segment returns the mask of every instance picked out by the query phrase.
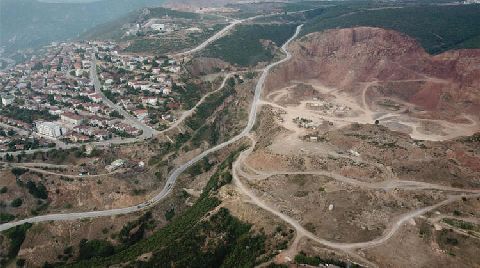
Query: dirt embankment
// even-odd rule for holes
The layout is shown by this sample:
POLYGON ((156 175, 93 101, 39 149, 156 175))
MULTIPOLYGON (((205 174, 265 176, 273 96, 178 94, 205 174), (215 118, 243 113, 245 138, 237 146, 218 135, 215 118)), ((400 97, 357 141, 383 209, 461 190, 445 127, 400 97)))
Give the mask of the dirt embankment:
POLYGON ((229 64, 219 59, 211 58, 206 58, 203 57, 199 58, 194 58, 187 66, 188 71, 193 75, 196 76, 209 74, 217 72, 220 70, 227 68, 229 64))
POLYGON ((427 54, 414 39, 397 32, 378 28, 363 27, 334 30, 310 34, 293 43, 290 49, 293 55, 292 60, 276 69, 272 73, 267 79, 266 94, 274 90, 285 87, 292 81, 316 79, 326 86, 337 88, 358 96, 362 95, 362 90, 371 83, 376 83, 371 88, 372 92, 366 96, 393 97, 415 105, 428 113, 431 118, 451 119, 460 113, 477 114, 480 110, 480 50, 455 50, 434 56, 427 54))

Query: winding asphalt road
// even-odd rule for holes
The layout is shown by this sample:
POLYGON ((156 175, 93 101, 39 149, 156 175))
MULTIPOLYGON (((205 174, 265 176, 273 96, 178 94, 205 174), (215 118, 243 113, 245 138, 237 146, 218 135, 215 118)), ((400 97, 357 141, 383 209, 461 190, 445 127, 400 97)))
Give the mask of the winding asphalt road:
POLYGON ((38 216, 17 221, 6 223, 0 225, 0 231, 3 231, 13 227, 27 223, 36 223, 48 221, 68 221, 81 219, 112 216, 131 213, 143 210, 154 205, 165 198, 172 190, 177 178, 187 169, 208 155, 234 143, 247 136, 254 126, 257 116, 257 107, 266 78, 270 70, 274 67, 289 60, 291 56, 287 49, 288 44, 297 37, 303 25, 299 25, 294 34, 280 49, 285 52, 286 57, 265 67, 256 85, 254 97, 251 107, 248 122, 246 126, 240 134, 227 141, 209 149, 198 155, 173 171, 168 177, 164 188, 155 196, 150 200, 134 206, 122 208, 98 211, 58 214, 53 214, 38 216))

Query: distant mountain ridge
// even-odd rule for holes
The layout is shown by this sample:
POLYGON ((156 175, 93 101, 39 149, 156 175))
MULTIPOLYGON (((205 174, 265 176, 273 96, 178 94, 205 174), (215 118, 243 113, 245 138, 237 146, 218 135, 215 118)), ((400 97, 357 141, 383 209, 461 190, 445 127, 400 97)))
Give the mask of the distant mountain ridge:
POLYGON ((93 27, 106 22, 117 19, 135 10, 146 7, 160 6, 165 0, 106 0, 84 3, 52 3, 42 2, 35 0, 0 0, 0 46, 4 47, 7 51, 36 47, 47 44, 53 41, 61 41, 77 37, 93 27))

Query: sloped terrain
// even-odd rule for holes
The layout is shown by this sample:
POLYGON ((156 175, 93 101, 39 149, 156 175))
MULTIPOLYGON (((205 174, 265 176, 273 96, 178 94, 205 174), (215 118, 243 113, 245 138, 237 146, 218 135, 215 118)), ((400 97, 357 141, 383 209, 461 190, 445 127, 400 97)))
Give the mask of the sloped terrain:
POLYGON ((367 117, 362 118, 368 122, 379 119, 381 123, 394 129, 409 128, 414 129, 406 132, 417 138, 429 139, 429 133, 438 140, 473 134, 479 128, 477 115, 480 110, 480 82, 478 78, 480 74, 480 50, 456 50, 433 56, 425 52, 415 40, 401 33, 377 28, 360 27, 340 30, 330 30, 320 33, 313 33, 303 37, 292 46, 294 58, 274 71, 267 81, 266 94, 299 83, 311 84, 327 88, 319 93, 328 94, 337 102, 351 101, 350 108, 367 117), (421 134, 415 135, 416 130, 421 134))

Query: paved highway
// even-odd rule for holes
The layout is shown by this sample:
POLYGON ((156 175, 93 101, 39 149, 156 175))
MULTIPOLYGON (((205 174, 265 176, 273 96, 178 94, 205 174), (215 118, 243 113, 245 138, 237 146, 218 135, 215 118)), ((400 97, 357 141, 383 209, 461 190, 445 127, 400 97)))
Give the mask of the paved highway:
POLYGON ((0 232, 25 223, 36 223, 48 221, 71 220, 76 220, 86 218, 90 218, 112 216, 136 212, 145 209, 154 205, 166 197, 171 192, 178 177, 187 169, 202 159, 206 156, 238 141, 247 135, 252 129, 256 121, 258 104, 265 81, 266 78, 271 68, 284 62, 289 60, 291 56, 287 49, 288 44, 297 37, 301 29, 302 25, 299 25, 294 34, 281 48, 286 54, 286 57, 279 61, 273 63, 264 68, 262 73, 256 85, 254 97, 251 107, 247 126, 244 129, 240 134, 225 142, 209 149, 203 152, 176 169, 168 176, 165 186, 159 193, 150 200, 134 206, 123 208, 87 212, 56 214, 43 215, 3 224, 0 225, 0 232))

